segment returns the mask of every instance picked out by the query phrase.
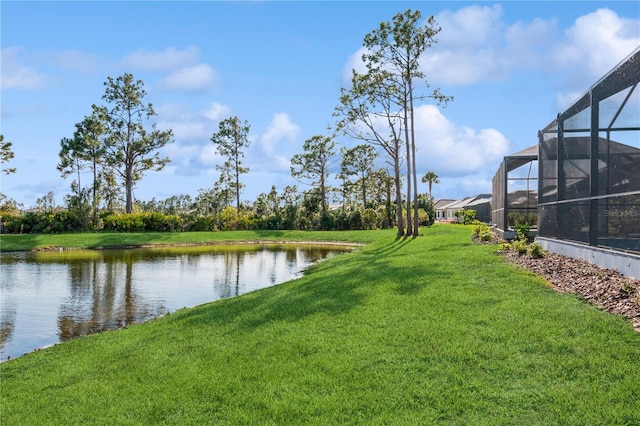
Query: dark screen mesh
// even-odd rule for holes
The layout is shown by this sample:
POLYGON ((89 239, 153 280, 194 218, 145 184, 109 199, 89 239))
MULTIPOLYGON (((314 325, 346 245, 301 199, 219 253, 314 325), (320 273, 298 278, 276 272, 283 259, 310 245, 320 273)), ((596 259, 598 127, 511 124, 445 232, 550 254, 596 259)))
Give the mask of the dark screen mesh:
POLYGON ((540 195, 538 236, 563 239, 595 245, 640 252, 640 86, 640 47, 629 57, 596 83, 577 101, 540 132, 540 195))

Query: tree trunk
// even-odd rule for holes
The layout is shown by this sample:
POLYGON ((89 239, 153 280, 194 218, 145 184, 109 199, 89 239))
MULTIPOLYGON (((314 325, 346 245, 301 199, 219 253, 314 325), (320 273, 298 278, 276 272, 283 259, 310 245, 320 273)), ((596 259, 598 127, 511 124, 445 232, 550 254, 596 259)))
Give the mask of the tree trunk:
POLYGON ((240 196, 239 189, 240 191, 239 184, 239 178, 237 175, 236 177, 235 187, 236 191, 236 210, 239 214, 240 208, 240 196))
MULTIPOLYGON (((321 194, 321 209, 322 213, 321 222, 321 229, 325 230, 324 229, 325 220, 327 208, 326 206, 325 193, 326 189, 325 186, 325 181, 324 177, 322 177, 320 184, 321 194)), ((324 176, 324 170, 323 172, 323 176, 324 176)))
POLYGON ((133 209, 133 189, 132 168, 129 164, 128 166, 127 164, 125 173, 126 201, 126 205, 125 209, 126 213, 132 213, 133 209))
POLYGON ((408 236, 413 234, 411 209, 412 195, 411 171, 412 159, 410 142, 409 135, 407 113, 407 109, 405 104, 404 121, 405 125, 404 127, 406 151, 407 171, 407 196, 406 200, 407 206, 407 228, 406 235, 408 236))
POLYGON ((413 97, 412 88, 412 83, 410 77, 408 82, 409 88, 409 109, 411 129, 411 142, 413 178, 414 196, 413 206, 414 210, 414 217, 413 236, 416 237, 419 235, 419 225, 418 202, 417 176, 416 167, 416 163, 415 159, 416 155, 415 142, 414 119, 413 97))
POLYGON ((386 222, 385 227, 391 227, 391 223, 392 223, 391 219, 392 215, 391 200, 391 183, 389 177, 387 177, 385 186, 386 192, 386 204, 385 208, 386 212, 386 222))
POLYGON ((365 209, 367 208, 366 195, 366 182, 363 176, 362 181, 362 189, 363 201, 363 205, 365 209))
POLYGON ((95 155, 93 157, 93 174, 92 197, 92 223, 96 228, 97 224, 97 218, 98 196, 98 189, 99 181, 98 183, 97 165, 97 161, 95 155))
POLYGON ((399 160, 398 156, 395 156, 394 161, 394 169, 396 192, 397 221, 397 233, 398 237, 404 236, 404 230, 402 206, 401 181, 399 160))

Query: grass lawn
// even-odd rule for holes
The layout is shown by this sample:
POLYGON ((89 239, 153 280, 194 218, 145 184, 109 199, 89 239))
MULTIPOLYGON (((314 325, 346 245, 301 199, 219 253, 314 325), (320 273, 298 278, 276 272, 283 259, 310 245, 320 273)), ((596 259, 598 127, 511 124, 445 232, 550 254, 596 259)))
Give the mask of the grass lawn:
MULTIPOLYGON (((469 226, 436 224, 416 239, 396 239, 393 230, 339 233, 207 233, 208 238, 314 240, 371 242, 364 247, 313 266, 302 279, 241 296, 183 310, 145 324, 82 338, 0 364, 0 424, 114 424, 405 425, 443 424, 466 425, 640 425, 640 336, 627 321, 597 309, 574 296, 557 294, 541 279, 510 264, 494 254, 498 247, 473 245, 469 226)), ((109 234, 77 234, 90 246, 105 246, 109 234)), ((175 243, 192 236, 154 234, 151 238, 175 243)), ((21 245, 2 236, 3 250, 21 245)), ((42 240, 43 246, 63 245, 42 240)))
POLYGON ((126 246, 137 247, 148 245, 210 244, 234 242, 273 241, 290 241, 294 242, 309 241, 315 241, 367 243, 378 237, 376 232, 363 231, 325 232, 319 231, 261 231, 206 232, 162 233, 153 232, 137 233, 87 233, 65 234, 0 234, 0 251, 18 251, 63 248, 73 249, 84 248, 92 249, 97 248, 120 247, 126 246))

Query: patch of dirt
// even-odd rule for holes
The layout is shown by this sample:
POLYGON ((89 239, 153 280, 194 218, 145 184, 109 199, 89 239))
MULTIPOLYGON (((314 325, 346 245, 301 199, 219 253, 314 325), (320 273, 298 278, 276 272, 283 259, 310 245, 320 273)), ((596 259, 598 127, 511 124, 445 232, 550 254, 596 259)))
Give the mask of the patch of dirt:
POLYGON ((613 314, 621 316, 630 320, 635 330, 640 332, 640 280, 633 279, 625 276, 616 271, 600 267, 583 260, 568 257, 555 253, 545 252, 543 258, 536 258, 526 255, 519 255, 513 250, 498 252, 504 258, 546 279, 552 288, 559 292, 576 294, 593 304, 613 314))

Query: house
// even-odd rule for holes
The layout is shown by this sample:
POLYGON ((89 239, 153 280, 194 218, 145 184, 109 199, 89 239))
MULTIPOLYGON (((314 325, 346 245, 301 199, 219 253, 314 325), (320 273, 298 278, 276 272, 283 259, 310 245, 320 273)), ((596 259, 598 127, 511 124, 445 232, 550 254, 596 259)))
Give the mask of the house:
POLYGON ((437 200, 434 206, 435 218, 436 221, 444 220, 445 218, 445 211, 443 208, 447 205, 452 203, 456 200, 452 199, 440 199, 438 200, 437 200))
POLYGON ((478 194, 478 195, 466 197, 440 206, 436 205, 436 216, 437 220, 446 221, 455 221, 457 220, 453 213, 459 210, 476 210, 476 218, 480 221, 490 223, 491 221, 491 194, 478 194))

